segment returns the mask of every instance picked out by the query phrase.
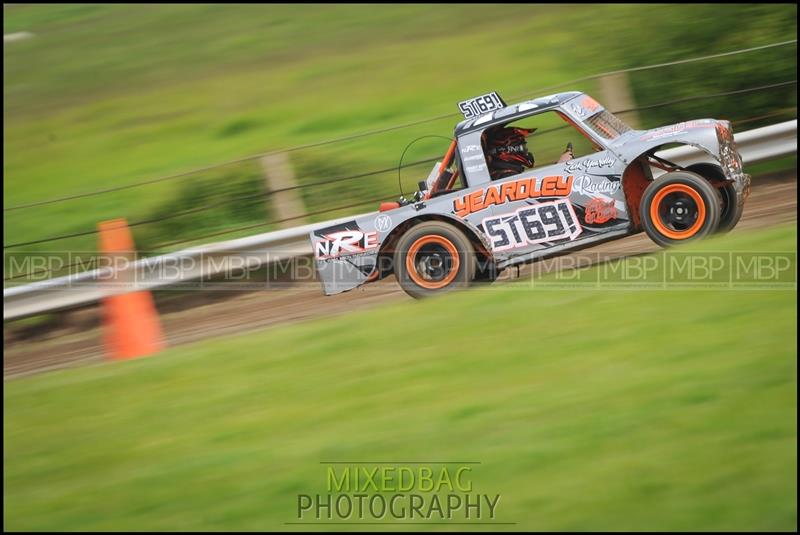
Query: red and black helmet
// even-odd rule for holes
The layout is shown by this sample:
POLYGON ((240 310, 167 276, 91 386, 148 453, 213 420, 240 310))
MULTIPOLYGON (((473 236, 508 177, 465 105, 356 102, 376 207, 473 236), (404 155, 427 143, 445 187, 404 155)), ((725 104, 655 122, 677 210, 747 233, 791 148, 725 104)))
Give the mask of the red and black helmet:
POLYGON ((534 166, 534 156, 527 148, 526 137, 534 131, 513 127, 495 127, 485 131, 486 140, 485 145, 492 178, 499 178, 519 173, 526 169, 534 166))

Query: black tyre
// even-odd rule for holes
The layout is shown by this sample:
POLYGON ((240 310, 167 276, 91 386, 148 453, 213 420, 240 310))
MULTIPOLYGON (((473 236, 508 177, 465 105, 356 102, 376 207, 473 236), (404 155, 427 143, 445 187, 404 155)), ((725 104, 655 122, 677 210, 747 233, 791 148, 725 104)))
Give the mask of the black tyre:
POLYGON ((493 260, 483 256, 476 256, 476 269, 475 276, 473 280, 473 285, 486 285, 494 283, 500 274, 493 260))
POLYGON ((417 225, 408 230, 398 241, 394 256, 394 270, 398 281, 403 290, 416 299, 426 297, 468 287, 475 276, 475 254, 471 244, 463 232, 452 225, 436 221, 429 221, 417 225))
POLYGON ((717 192, 709 182, 701 176, 687 171, 675 171, 666 174, 653 181, 645 190, 641 200, 640 211, 642 226, 649 237, 663 248, 705 237, 715 232, 719 224, 720 214, 720 202, 717 192))
POLYGON ((702 176, 708 180, 717 191, 720 202, 720 221, 716 233, 726 233, 733 229, 742 217, 743 211, 743 206, 738 205, 736 198, 736 193, 735 188, 732 182, 726 179, 723 171, 719 166, 708 163, 701 163, 691 165, 686 169, 702 176))

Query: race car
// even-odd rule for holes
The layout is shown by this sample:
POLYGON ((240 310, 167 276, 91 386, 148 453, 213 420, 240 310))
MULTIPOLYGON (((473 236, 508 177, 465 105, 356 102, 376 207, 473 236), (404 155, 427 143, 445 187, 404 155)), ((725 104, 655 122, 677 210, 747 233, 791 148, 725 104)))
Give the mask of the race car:
POLYGON ((463 288, 479 281, 493 281, 504 269, 644 231, 657 244, 666 247, 731 230, 738 223, 750 190, 751 177, 744 173, 729 121, 710 119, 693 120, 649 130, 634 130, 587 94, 571 91, 508 105, 494 92, 459 103, 465 118, 456 125, 450 147, 411 199, 382 204, 377 212, 309 233, 319 276, 325 295, 341 293, 394 274, 401 287, 412 297, 419 298, 463 288), (560 158, 534 163, 534 155, 511 155, 524 163, 500 178, 491 168, 497 154, 488 143, 489 133, 499 130, 530 136, 537 128, 510 128, 519 121, 533 121, 546 116, 563 124, 548 130, 567 129, 586 149, 586 154, 575 154, 571 140, 560 158), (704 156, 690 165, 679 165, 657 155, 660 150, 682 145, 699 148, 704 156))

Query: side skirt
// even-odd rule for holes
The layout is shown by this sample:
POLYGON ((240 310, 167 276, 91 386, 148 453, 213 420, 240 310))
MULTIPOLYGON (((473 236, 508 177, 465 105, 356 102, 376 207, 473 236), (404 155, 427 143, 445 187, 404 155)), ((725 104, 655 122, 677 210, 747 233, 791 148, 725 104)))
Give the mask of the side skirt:
POLYGON ((535 251, 508 259, 498 263, 496 267, 500 270, 517 265, 524 264, 581 250, 598 244, 638 233, 628 228, 610 231, 581 241, 577 244, 567 243, 535 251))

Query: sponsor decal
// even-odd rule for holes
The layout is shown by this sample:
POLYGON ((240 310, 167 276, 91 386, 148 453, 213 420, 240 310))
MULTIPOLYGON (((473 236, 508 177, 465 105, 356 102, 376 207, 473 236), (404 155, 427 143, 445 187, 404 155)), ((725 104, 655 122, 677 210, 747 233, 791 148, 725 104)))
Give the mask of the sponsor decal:
POLYGON ((560 199, 555 201, 539 203, 521 208, 509 213, 488 217, 483 220, 482 225, 490 240, 493 251, 497 252, 522 247, 529 245, 564 240, 573 240, 583 232, 569 199, 560 199))
POLYGON ((484 156, 481 154, 477 154, 472 156, 462 158, 462 161, 465 162, 480 160, 483 160, 484 156))
POLYGON ((479 145, 466 145, 460 149, 462 154, 467 154, 473 152, 482 152, 481 146, 479 145))
POLYGON ((613 219, 617 219, 617 212, 614 199, 607 201, 600 198, 593 198, 585 207, 585 222, 588 224, 601 224, 613 219))
POLYGON ((583 172, 587 172, 592 169, 598 169, 606 167, 611 167, 616 164, 617 160, 611 156, 595 159, 586 159, 570 160, 565 163, 565 172, 570 173, 583 172))
POLYGON ((653 140, 681 133, 689 129, 706 127, 713 123, 713 121, 707 120, 693 120, 679 123, 652 130, 645 134, 639 139, 644 140, 653 140))
POLYGON ((591 113, 598 111, 601 107, 599 103, 594 99, 590 96, 586 95, 580 100, 580 105, 591 113))
POLYGON ((573 101, 568 104, 569 109, 576 115, 581 118, 584 118, 592 115, 601 109, 600 104, 590 96, 586 95, 579 100, 581 101, 573 101))
POLYGON ((619 177, 614 175, 609 175, 616 179, 612 180, 607 177, 597 177, 590 175, 582 175, 574 180, 573 191, 589 196, 594 196, 598 194, 603 194, 612 195, 619 191, 620 185, 619 177))
POLYGON ((381 214, 376 217, 374 224, 375 228, 380 232, 387 232, 391 228, 392 222, 391 217, 386 214, 381 214))
POLYGON ((581 118, 584 118, 588 112, 582 107, 578 103, 573 102, 569 103, 569 108, 572 113, 581 118))
POLYGON ((492 206, 530 198, 549 197, 565 197, 571 193, 573 185, 573 176, 554 175, 537 179, 536 177, 524 178, 492 185, 472 192, 454 200, 453 209, 457 216, 464 217, 472 213, 480 211, 492 206))
POLYGON ((481 171, 486 169, 486 164, 482 163, 474 166, 470 166, 466 167, 466 171, 470 173, 481 171))
POLYGON ((378 247, 378 231, 373 231, 365 233, 359 230, 343 230, 325 234, 323 240, 315 242, 314 247, 315 255, 317 259, 327 259, 364 252, 378 247))

